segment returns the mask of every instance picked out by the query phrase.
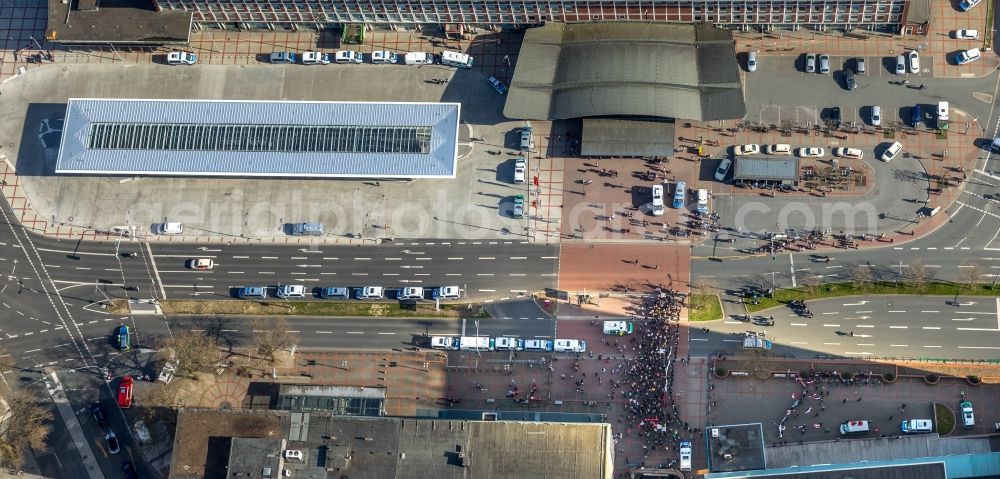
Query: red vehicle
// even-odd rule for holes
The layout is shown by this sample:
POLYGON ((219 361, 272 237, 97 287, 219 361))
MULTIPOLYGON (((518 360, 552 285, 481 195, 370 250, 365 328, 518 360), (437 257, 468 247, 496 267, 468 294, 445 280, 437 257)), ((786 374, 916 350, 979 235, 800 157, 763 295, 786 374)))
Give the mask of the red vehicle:
POLYGON ((122 408, 129 408, 132 406, 133 398, 133 378, 130 376, 124 376, 122 379, 118 389, 118 405, 122 408))

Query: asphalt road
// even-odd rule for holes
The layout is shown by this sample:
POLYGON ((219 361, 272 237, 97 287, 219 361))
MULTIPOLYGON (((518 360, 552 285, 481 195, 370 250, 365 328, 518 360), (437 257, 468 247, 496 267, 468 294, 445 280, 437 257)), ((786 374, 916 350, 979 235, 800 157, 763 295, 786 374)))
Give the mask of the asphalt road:
POLYGON ((969 359, 1000 358, 1000 347, 996 341, 1000 332, 1000 298, 950 298, 927 296, 858 296, 811 301, 807 305, 814 315, 810 318, 800 316, 783 306, 760 312, 761 316, 774 316, 775 326, 763 327, 728 319, 704 324, 708 331, 693 329, 691 337, 692 355, 705 355, 720 351, 735 352, 742 348, 742 341, 738 334, 747 331, 764 332, 775 344, 774 351, 779 354, 790 354, 797 357, 840 356, 867 358, 940 358, 969 359))

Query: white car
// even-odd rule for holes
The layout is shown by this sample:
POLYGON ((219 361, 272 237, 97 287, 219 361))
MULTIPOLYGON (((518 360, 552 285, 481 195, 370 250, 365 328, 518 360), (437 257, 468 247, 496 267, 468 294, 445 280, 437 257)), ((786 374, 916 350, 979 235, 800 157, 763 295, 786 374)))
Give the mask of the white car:
POLYGON ((331 60, 329 55, 318 51, 306 51, 308 52, 303 52, 301 56, 302 60, 302 64, 307 65, 325 65, 330 64, 331 60))
POLYGON ((715 179, 720 182, 724 181, 732 164, 732 160, 728 158, 724 158, 720 163, 715 173, 715 179))
POLYGON ((747 57, 747 70, 750 72, 755 72, 757 68, 757 56, 756 51, 749 51, 747 57))
POLYGON ((197 61, 197 56, 193 53, 181 51, 175 51, 167 53, 167 63, 170 65, 194 65, 197 61))
POLYGON ((393 64, 397 63, 398 59, 398 55, 392 51, 388 51, 381 50, 377 51, 372 51, 372 64, 393 64))
POLYGON ((798 156, 805 158, 816 158, 825 156, 825 150, 820 147, 803 147, 798 149, 798 156))
POLYGON ((495 342, 494 349, 498 351, 511 351, 519 349, 519 342, 518 338, 506 337, 496 337, 495 342))
POLYGON ((366 287, 359 289, 357 295, 358 299, 365 300, 380 300, 384 298, 384 288, 379 286, 366 286, 366 287))
POLYGON ((900 142, 894 142, 884 151, 880 158, 883 162, 888 162, 895 158, 902 150, 902 146, 900 142))
POLYGON ((855 159, 863 159, 863 152, 861 149, 845 147, 838 147, 833 150, 833 155, 841 157, 855 159))
POLYGON ((106 443, 108 448, 108 452, 112 454, 116 454, 120 452, 120 445, 116 435, 114 432, 109 432, 105 437, 106 443))
POLYGON ((764 146, 764 152, 769 155, 790 155, 792 151, 791 146, 787 144, 772 144, 764 146))
POLYGON ((460 290, 458 286, 446 286, 437 288, 432 291, 432 299, 446 299, 453 300, 460 299, 460 290))
POLYGON ((348 50, 340 50, 335 53, 335 62, 340 64, 349 63, 359 64, 363 63, 363 57, 362 53, 356 51, 348 50))
POLYGON ((906 57, 903 55, 898 55, 896 58, 895 70, 895 74, 900 75, 905 74, 906 70, 906 57))
POLYGON ((525 183, 526 179, 526 169, 527 167, 525 158, 519 158, 515 160, 514 167, 514 183, 525 183))
POLYGON ((285 284, 278 287, 276 291, 276 296, 283 299, 294 298, 303 298, 306 296, 305 292, 305 287, 302 285, 289 285, 285 284))
POLYGON ((907 54, 909 61, 909 69, 910 73, 915 73, 913 74, 919 73, 920 68, 919 55, 917 51, 913 50, 907 54))
POLYGON ((421 287, 406 287, 401 290, 399 295, 399 299, 404 300, 420 300, 424 298, 424 289, 421 287))
POLYGON ((958 39, 975 40, 979 38, 979 34, 978 30, 968 29, 964 29, 958 30, 952 32, 953 38, 958 39))
POLYGON ((979 48, 974 48, 959 53, 955 58, 956 64, 959 65, 963 65, 981 59, 981 53, 979 48))
POLYGON ((760 150, 759 145, 755 144, 747 144, 743 145, 738 145, 734 146, 733 151, 735 156, 754 155, 759 154, 760 150))
POLYGON ((182 223, 162 223, 158 225, 156 232, 162 235, 177 235, 183 233, 184 227, 182 223))
POLYGON ((213 259, 209 258, 194 258, 187 261, 188 268, 195 270, 210 270, 214 268, 214 263, 213 259))
POLYGON ((680 462, 679 469, 682 471, 690 471, 692 467, 691 463, 692 461, 692 446, 691 442, 687 441, 681 441, 679 444, 680 462))

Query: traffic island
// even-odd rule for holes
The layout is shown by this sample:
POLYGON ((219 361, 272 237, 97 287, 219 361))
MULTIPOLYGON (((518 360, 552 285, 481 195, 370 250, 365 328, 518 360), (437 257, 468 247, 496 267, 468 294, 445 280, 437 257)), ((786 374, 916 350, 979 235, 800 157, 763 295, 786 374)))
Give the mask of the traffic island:
POLYGON ((929 282, 921 284, 888 282, 860 283, 837 283, 776 290, 771 296, 743 298, 747 313, 754 313, 786 304, 792 301, 803 301, 861 295, 910 295, 955 297, 960 296, 979 296, 996 297, 1000 296, 1000 289, 995 289, 989 284, 972 285, 942 282, 929 282))
MULTIPOLYGON (((302 302, 274 301, 213 300, 205 301, 182 300, 165 300, 159 302, 159 307, 164 315, 193 315, 292 316, 357 317, 440 318, 485 318, 490 316, 483 308, 470 304, 442 304, 437 311, 433 303, 307 301, 302 302)), ((107 310, 112 314, 127 314, 129 306, 128 300, 117 299, 112 301, 107 310)))

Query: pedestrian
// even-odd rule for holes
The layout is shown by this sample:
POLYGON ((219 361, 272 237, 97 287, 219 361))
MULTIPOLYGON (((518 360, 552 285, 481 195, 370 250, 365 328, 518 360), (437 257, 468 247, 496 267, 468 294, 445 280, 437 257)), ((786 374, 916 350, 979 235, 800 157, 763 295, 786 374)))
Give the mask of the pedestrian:
POLYGON ((857 400, 857 402, 860 402, 862 399, 862 397, 858 397, 857 400))

